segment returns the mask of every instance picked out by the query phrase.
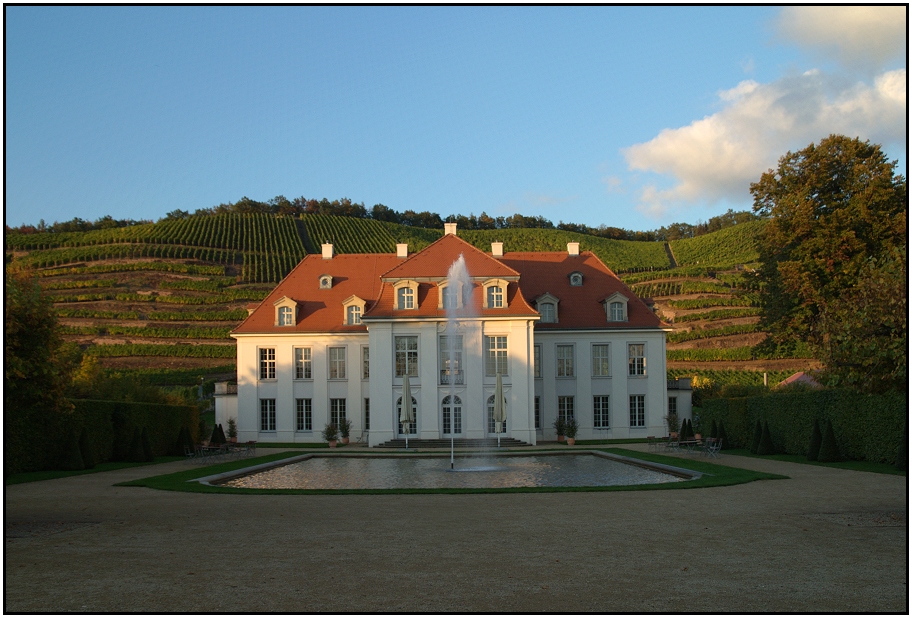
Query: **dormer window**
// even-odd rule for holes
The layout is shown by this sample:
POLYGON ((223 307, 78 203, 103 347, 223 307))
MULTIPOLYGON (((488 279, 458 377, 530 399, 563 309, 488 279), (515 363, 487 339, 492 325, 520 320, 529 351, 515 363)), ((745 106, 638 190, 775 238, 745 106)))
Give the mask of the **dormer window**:
POLYGON ((284 296, 274 303, 275 311, 275 326, 294 326, 296 323, 298 306, 297 302, 286 296, 284 296))
POLYGON ((569 275, 570 281, 570 286, 583 286, 583 277, 582 273, 578 272, 574 272, 569 275))
POLYGON ((319 280, 319 285, 320 289, 332 289, 332 276, 328 275, 322 275, 319 280))
POLYGON ((344 324, 350 326, 355 326, 363 324, 361 319, 365 309, 366 301, 353 294, 343 302, 343 314, 344 324))
POLYGON ((462 285, 458 283, 447 284, 440 287, 439 304, 439 308, 447 310, 461 308, 462 304, 460 290, 462 285))
POLYGON ((609 322, 624 322, 628 321, 628 298, 620 293, 616 292, 603 300, 606 312, 606 317, 609 322))
POLYGON ((506 307, 506 299, 507 281, 497 279, 488 281, 484 283, 485 293, 485 309, 498 309, 506 307))
POLYGON ((394 284, 396 303, 395 308, 399 310, 412 310, 417 308, 417 296, 418 286, 417 282, 409 280, 404 280, 394 284))
POLYGON ((558 323, 558 303, 560 302, 558 298, 549 293, 545 293, 536 299, 536 307, 541 316, 540 322, 545 323, 558 323))

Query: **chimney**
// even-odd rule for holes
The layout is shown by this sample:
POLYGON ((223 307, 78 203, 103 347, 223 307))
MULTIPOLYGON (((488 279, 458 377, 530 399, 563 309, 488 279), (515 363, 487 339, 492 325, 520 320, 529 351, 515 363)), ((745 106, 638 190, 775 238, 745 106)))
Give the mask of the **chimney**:
POLYGON ((492 242, 491 245, 492 257, 503 257, 503 242, 492 242))
POLYGON ((456 235, 457 225, 454 221, 454 223, 444 223, 445 235, 456 235))
POLYGON ((333 259, 333 245, 330 243, 322 243, 322 255, 323 259, 333 259))
POLYGON ((406 243, 396 244, 397 258, 404 258, 408 257, 408 244, 406 243))
POLYGON ((568 242, 567 244, 568 256, 579 256, 579 242, 568 242))

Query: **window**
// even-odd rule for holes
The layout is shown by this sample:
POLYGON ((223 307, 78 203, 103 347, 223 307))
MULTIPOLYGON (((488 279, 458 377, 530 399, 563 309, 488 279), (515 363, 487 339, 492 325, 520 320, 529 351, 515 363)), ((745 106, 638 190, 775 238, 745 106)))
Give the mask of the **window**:
POLYGON ((536 430, 541 429, 541 396, 534 396, 534 427, 536 430))
POLYGON ((626 321, 625 313, 624 304, 620 302, 610 302, 610 321, 626 321))
POLYGON ((413 289, 409 287, 400 287, 397 293, 398 303, 397 305, 398 309, 415 309, 414 298, 415 294, 413 289))
MULTIPOLYGON (((411 397, 412 409, 412 414, 413 420, 409 423, 408 432, 410 434, 417 434, 417 402, 415 397, 411 397)), ((403 430, 403 423, 398 421, 401 417, 402 405, 402 398, 401 396, 397 399, 396 408, 396 423, 399 431, 402 435, 406 434, 403 430)))
POLYGON ((668 397, 668 416, 673 416, 671 415, 677 416, 677 397, 668 397))
POLYGON ((645 375, 645 344, 628 344, 628 375, 633 376, 640 376, 645 375))
POLYGON ((357 325, 361 324, 361 318, 362 308, 357 305, 352 305, 347 307, 347 325, 357 325))
POLYGON ((364 431, 370 431, 370 398, 364 398, 364 431))
POLYGON ((298 398, 296 401, 296 431, 312 431, 313 427, 312 408, 312 400, 309 398, 304 399, 298 398))
POLYGON ((259 350, 260 360, 260 380, 272 380, 276 378, 275 348, 262 348, 259 350))
POLYGON ((610 369, 609 344, 592 344, 592 373, 593 377, 606 377, 610 376, 610 369))
POLYGON ((294 325, 293 312, 292 308, 286 306, 284 307, 279 307, 278 312, 278 326, 287 326, 294 325))
POLYGON ((498 285, 492 285, 487 288, 487 308, 504 308, 503 288, 498 285))
POLYGON ((574 360, 574 349, 572 345, 557 345, 557 377, 574 377, 574 372, 573 362, 574 360))
POLYGON ((542 350, 540 344, 536 344, 534 347, 534 378, 542 378, 541 354, 542 350))
POLYGON ((459 284, 452 284, 442 288, 442 303, 441 305, 443 309, 456 309, 460 307, 459 298, 459 284))
POLYGON ((407 375, 415 378, 418 374, 418 340, 417 336, 397 336, 395 339, 395 358, 396 376, 401 377, 407 375))
POLYGON ((308 348, 294 348, 295 373, 295 379, 312 379, 312 353, 311 348, 307 347, 308 348))
MULTIPOLYGON (((488 434, 493 434, 497 433, 497 424, 494 419, 494 395, 491 395, 487 401, 488 434)), ((507 429, 507 423, 505 419, 502 426, 500 429, 500 434, 506 433, 507 429)), ((505 418, 507 417, 506 402, 504 402, 504 412, 505 418)))
POLYGON ((369 379, 369 347, 366 346, 361 348, 362 358, 362 379, 369 379))
POLYGON ((583 276, 580 272, 575 272, 570 274, 570 282, 571 286, 583 286, 583 276))
POLYGON ((346 420, 346 399, 342 398, 330 398, 330 422, 338 427, 341 427, 342 422, 346 420))
POLYGON ((329 379, 346 379, 346 347, 331 347, 329 350, 329 379))
POLYGON ((276 431, 276 399, 260 399, 260 431, 276 431))
POLYGON ((558 396, 558 417, 566 422, 574 418, 574 396, 558 396))
POLYGON ((451 406, 451 396, 448 396, 443 399, 442 407, 443 417, 443 435, 462 434, 461 415, 461 399, 457 396, 453 396, 451 406))
POLYGON ((332 286, 332 276, 325 275, 320 277, 320 286, 319 284, 320 289, 330 289, 332 286))
POLYGON ((499 373, 503 376, 508 375, 507 336, 491 336, 485 337, 486 343, 486 362, 485 364, 487 376, 494 376, 499 373))
POLYGON ((541 315, 541 322, 550 323, 556 322, 555 313, 555 308, 553 303, 549 302, 545 302, 540 304, 538 308, 541 315))
POLYGON ((630 405, 630 427, 645 427, 645 395, 634 395, 629 397, 630 405))
POLYGON ((440 384, 464 384, 464 377, 462 368, 463 346, 463 335, 439 336, 440 372, 440 384))
POLYGON ((593 414, 594 428, 599 429, 610 429, 609 396, 595 396, 593 399, 593 414))

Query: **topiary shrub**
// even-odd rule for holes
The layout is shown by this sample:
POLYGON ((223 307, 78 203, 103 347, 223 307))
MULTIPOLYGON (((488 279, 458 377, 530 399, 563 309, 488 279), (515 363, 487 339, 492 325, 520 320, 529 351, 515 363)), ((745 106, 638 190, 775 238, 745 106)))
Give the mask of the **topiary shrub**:
POLYGON ((145 461, 149 462, 154 461, 154 455, 148 433, 147 429, 144 426, 141 431, 141 444, 144 458, 144 462, 145 461))
POLYGON ((720 418, 717 437, 720 442, 720 450, 725 448, 728 443, 729 439, 725 429, 724 423, 720 418))
POLYGON ((175 454, 180 455, 186 455, 186 448, 188 448, 192 451, 194 446, 189 428, 182 426, 179 433, 175 448, 175 454))
POLYGON ((749 448, 750 452, 756 454, 762 437, 762 429, 761 420, 757 419, 753 434, 751 443, 749 448))
POLYGON ((813 426, 807 457, 808 461, 816 461, 818 458, 822 440, 821 432, 819 426, 819 422, 815 419, 813 426))
POLYGON ((79 442, 75 433, 71 431, 65 445, 59 467, 62 470, 72 471, 73 470, 83 470, 85 467, 79 446, 79 442))
POLYGON ((769 428, 769 425, 768 421, 763 423, 761 436, 756 453, 759 455, 771 455, 775 453, 775 450, 769 428))
POLYGON ((713 419, 711 425, 710 433, 709 436, 714 439, 718 438, 718 426, 716 420, 717 419, 713 419))
POLYGON ((817 460, 821 462, 835 462, 840 460, 840 453, 837 445, 832 422, 827 422, 825 431, 823 433, 821 444, 817 460))
POLYGON ((908 467, 908 421, 906 421, 904 428, 903 439, 899 447, 896 459, 895 468, 901 471, 907 471, 908 467))
POLYGON ((132 462, 146 462, 146 457, 142 445, 142 433, 141 429, 137 427, 134 431, 133 437, 131 441, 127 456, 127 461, 132 462))
POLYGON ((79 443, 79 447, 85 469, 93 469, 99 462, 94 446, 89 437, 87 428, 83 428, 80 434, 79 443))

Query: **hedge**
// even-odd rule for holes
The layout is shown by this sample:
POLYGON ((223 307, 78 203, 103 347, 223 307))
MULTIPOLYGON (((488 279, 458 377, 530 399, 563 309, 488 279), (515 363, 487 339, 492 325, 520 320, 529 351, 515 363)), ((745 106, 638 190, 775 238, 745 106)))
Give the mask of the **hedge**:
POLYGON ((769 423, 770 436, 778 451, 789 454, 806 455, 815 421, 832 423, 841 458, 845 459, 889 463, 895 462, 902 439, 907 410, 907 399, 905 395, 893 392, 881 395, 869 395, 847 390, 825 390, 789 393, 773 393, 762 396, 725 399, 708 399, 704 401, 702 418, 704 425, 714 420, 724 421, 729 445, 734 448, 749 448, 757 421, 769 423))
POLYGON ((90 400, 71 400, 75 407, 71 412, 52 414, 37 409, 14 412, 6 411, 4 443, 5 457, 5 474, 59 469, 64 455, 68 453, 74 436, 80 437, 84 429, 96 462, 126 460, 134 431, 146 427, 153 454, 157 456, 176 454, 181 427, 188 427, 194 440, 198 439, 199 411, 195 406, 158 404, 134 402, 90 400))

